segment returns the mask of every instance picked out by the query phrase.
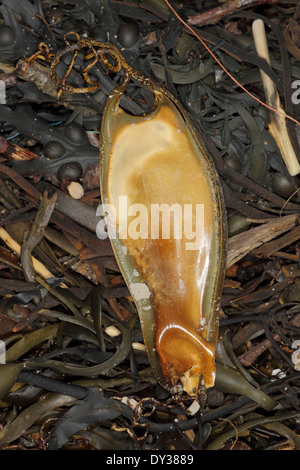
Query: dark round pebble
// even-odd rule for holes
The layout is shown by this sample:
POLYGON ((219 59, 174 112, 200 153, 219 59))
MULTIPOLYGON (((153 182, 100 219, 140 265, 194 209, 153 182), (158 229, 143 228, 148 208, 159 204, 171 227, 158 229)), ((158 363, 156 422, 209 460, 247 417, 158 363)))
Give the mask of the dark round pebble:
POLYGON ((69 163, 63 164, 59 169, 57 175, 59 180, 62 181, 66 179, 73 181, 78 181, 83 174, 83 171, 81 165, 77 162, 71 162, 69 163))
POLYGON ((294 187, 286 176, 281 174, 277 174, 272 177, 272 187, 275 193, 285 198, 287 198, 292 195, 294 191, 294 187))
POLYGON ((10 27, 6 25, 2 25, 1 27, 0 25, 0 47, 7 47, 11 46, 14 42, 15 40, 15 36, 13 31, 10 27))
POLYGON ((241 168, 242 166, 240 161, 236 158, 232 156, 227 156, 225 159, 225 161, 229 167, 237 171, 237 172, 241 172, 241 168))
POLYGON ((54 141, 49 141, 44 147, 43 152, 45 157, 52 159, 54 159, 59 158, 63 156, 65 152, 65 148, 64 147, 60 142, 56 141, 52 140, 54 141))
POLYGON ((233 236, 240 233, 244 231, 248 228, 251 223, 251 222, 248 221, 246 216, 242 214, 238 213, 237 213, 228 218, 228 233, 229 237, 233 236))
POLYGON ((64 131, 65 135, 72 143, 77 144, 83 144, 85 140, 86 136, 85 132, 82 128, 81 126, 76 123, 71 123, 67 125, 66 124, 64 131))
POLYGON ((126 48, 130 48, 134 46, 137 42, 139 38, 140 35, 138 26, 134 23, 128 22, 127 23, 123 23, 118 29, 117 36, 118 41, 122 47, 126 48))

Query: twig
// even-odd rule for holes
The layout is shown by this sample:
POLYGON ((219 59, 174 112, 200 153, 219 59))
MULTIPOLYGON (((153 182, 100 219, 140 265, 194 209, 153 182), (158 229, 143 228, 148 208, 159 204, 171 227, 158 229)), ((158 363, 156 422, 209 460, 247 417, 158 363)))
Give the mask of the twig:
POLYGON ((252 228, 240 234, 234 236, 229 239, 228 248, 227 265, 227 269, 242 258, 247 254, 256 248, 269 241, 290 230, 295 226, 299 216, 298 214, 293 214, 266 222, 257 227, 252 228))
MULTIPOLYGON (((239 361, 245 366, 249 366, 264 352, 271 347, 272 347, 272 342, 268 339, 266 339, 254 346, 249 350, 244 353, 238 357, 239 361)), ((274 335, 274 341, 279 341, 280 339, 279 335, 274 335)))
POLYGON ((220 21, 224 17, 232 14, 240 10, 264 4, 274 4, 278 3, 278 0, 230 0, 219 6, 208 11, 198 14, 189 17, 188 22, 189 24, 194 26, 201 25, 215 24, 220 21))
POLYGON ((21 188, 33 198, 39 201, 40 199, 41 194, 28 180, 24 178, 14 170, 10 167, 6 165, 0 164, 0 172, 5 174, 6 175, 12 180, 21 188))
MULTIPOLYGON (((0 227, 0 237, 5 243, 8 247, 20 256, 21 252, 21 247, 8 233, 4 228, 0 227)), ((39 275, 45 279, 53 278, 53 274, 38 260, 34 257, 32 256, 31 258, 34 269, 39 275)))
MULTIPOLYGON (((16 76, 21 79, 30 82, 35 83, 40 90, 45 94, 57 99, 58 91, 56 85, 51 81, 50 76, 49 68, 36 62, 32 63, 29 63, 25 60, 20 60, 17 65, 15 72, 16 76)), ((69 93, 66 94, 66 100, 62 103, 67 107, 72 108, 69 102, 73 96, 69 93)))
POLYGON ((259 257, 269 258, 284 247, 289 246, 296 242, 300 237, 300 226, 297 227, 290 231, 285 235, 277 239, 264 244, 264 245, 254 250, 254 254, 259 257))
POLYGON ((10 143, 2 136, 0 136, 0 153, 4 155, 5 155, 13 160, 22 160, 20 161, 38 159, 39 157, 40 156, 36 154, 27 149, 25 149, 17 145, 10 143))
MULTIPOLYGON (((270 116, 271 121, 269 125, 269 131, 275 140, 285 163, 290 174, 294 176, 300 173, 300 165, 289 137, 287 129, 285 117, 281 114, 275 113, 271 113, 270 116)), ((252 28, 254 40, 257 53, 260 57, 265 59, 268 64, 271 64, 268 47, 264 24, 262 20, 258 19, 253 22, 252 28)), ((267 104, 281 113, 285 113, 282 107, 281 107, 279 95, 273 81, 261 70, 261 76, 265 93, 267 104)))

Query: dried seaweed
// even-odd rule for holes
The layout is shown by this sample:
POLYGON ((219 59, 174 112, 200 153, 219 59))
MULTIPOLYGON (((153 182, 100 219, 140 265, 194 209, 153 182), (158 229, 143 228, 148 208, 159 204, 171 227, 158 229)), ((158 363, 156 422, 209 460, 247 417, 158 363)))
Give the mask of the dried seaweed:
MULTIPOLYGON (((298 354, 300 318, 299 176, 290 176, 275 140, 269 132, 270 113, 227 76, 202 45, 162 1, 121 2, 117 0, 30 1, 6 0, 0 4, 0 78, 6 85, 6 102, 0 105, 1 148, 0 177, 0 297, 0 337, 6 349, 6 364, 0 364, 1 423, 0 449, 33 449, 170 450, 233 449, 299 449, 300 377, 298 354), (85 95, 59 90, 58 84, 52 80, 47 60, 26 61, 44 42, 54 56, 65 46, 64 35, 70 31, 114 44, 134 69, 163 83, 181 102, 193 119, 213 158, 222 182, 230 232, 227 268, 222 300, 223 313, 217 352, 217 378, 215 387, 195 400, 180 394, 172 396, 157 384, 150 367, 136 310, 113 255, 109 241, 97 238, 98 206, 100 202, 98 168, 99 125, 106 98, 120 81, 120 74, 113 73, 98 61, 92 68, 92 80, 101 83, 101 88, 85 95), (70 183, 80 184, 84 196, 78 200, 71 196, 70 183), (122 27, 131 31, 125 39, 120 33, 122 27)), ((221 5, 216 2, 195 1, 171 4, 208 45, 236 79, 263 102, 265 93, 259 72, 264 72, 275 84, 285 111, 299 121, 300 115, 299 102, 293 102, 293 83, 300 80, 299 59, 299 6, 294 2, 251 1, 239 6, 234 0, 221 5), (270 64, 257 55, 251 31, 252 21, 261 18, 267 27, 267 37, 271 60, 270 64)), ((76 57, 61 57, 56 72, 75 88, 85 84, 87 62, 80 50, 76 57)), ((130 113, 140 115, 152 108, 154 98, 147 88, 131 82, 121 104, 130 113)), ((299 126, 287 121, 289 138, 299 160, 299 126)))

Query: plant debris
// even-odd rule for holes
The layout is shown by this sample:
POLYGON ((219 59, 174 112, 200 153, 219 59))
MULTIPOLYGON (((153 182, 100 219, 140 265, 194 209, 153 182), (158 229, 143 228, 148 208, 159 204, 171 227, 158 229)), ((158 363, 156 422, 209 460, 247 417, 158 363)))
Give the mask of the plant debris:
MULTIPOLYGON (((203 449, 300 450, 300 385, 299 347, 300 341, 300 287, 299 174, 289 174, 278 140, 272 129, 273 114, 229 77, 187 27, 182 24, 164 1, 70 0, 2 0, 0 7, 0 83, 5 86, 0 106, 0 341, 0 449, 129 450, 180 450, 195 451, 203 449), (88 62, 84 53, 85 44, 74 54, 72 31, 82 38, 111 43, 120 50, 127 63, 139 73, 163 83, 180 101, 192 118, 214 161, 222 183, 228 218, 229 246, 217 351, 217 376, 215 386, 196 399, 180 394, 171 395, 157 384, 150 367, 136 310, 115 260, 109 240, 97 237, 97 224, 103 219, 97 210, 100 203, 99 178, 99 127, 106 99, 119 82, 121 76, 96 60, 88 62), (56 56, 56 84, 48 63, 56 56), (76 88, 91 86, 88 93, 77 93, 76 88), (67 47, 65 54, 55 54, 67 47)), ((262 102, 266 99, 261 73, 272 82, 282 109, 296 120, 300 121, 299 3, 294 0, 227 2, 197 0, 172 4, 176 11, 197 33, 236 80, 262 102), (270 58, 267 62, 256 50, 252 30, 253 20, 264 21, 270 58)), ((122 100, 122 107, 132 114, 141 115, 153 107, 153 97, 147 88, 130 84, 122 100)), ((296 159, 300 160, 299 125, 286 119, 285 133, 296 159)))

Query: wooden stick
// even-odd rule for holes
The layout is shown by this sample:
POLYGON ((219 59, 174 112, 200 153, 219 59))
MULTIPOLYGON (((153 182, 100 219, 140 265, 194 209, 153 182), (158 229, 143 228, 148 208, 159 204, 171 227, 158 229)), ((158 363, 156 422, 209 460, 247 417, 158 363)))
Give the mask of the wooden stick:
MULTIPOLYGON (((282 114, 272 113, 270 115, 271 121, 269 125, 269 131, 275 140, 284 161, 291 176, 294 176, 300 173, 300 165, 290 140, 287 129, 286 123, 286 119, 282 114)), ((258 56, 264 59, 271 65, 264 23, 262 20, 258 19, 253 22, 252 28, 255 45, 258 56)), ((260 71, 266 99, 266 103, 273 108, 283 113, 285 113, 280 103, 280 98, 274 83, 267 74, 262 71, 260 71)))
POLYGON ((299 214, 292 214, 272 220, 270 220, 260 225, 247 230, 230 238, 228 242, 227 269, 256 248, 259 247, 265 243, 276 238, 282 234, 291 230, 298 224, 299 214))
POLYGON ((252 8, 259 5, 268 4, 276 4, 279 0, 230 0, 208 11, 196 14, 188 18, 188 23, 193 26, 215 24, 222 20, 225 17, 243 9, 252 8))
MULTIPOLYGON (((9 234, 4 228, 0 227, 0 237, 5 243, 8 247, 20 256, 21 252, 21 247, 9 234)), ((31 257, 34 269, 39 275, 45 279, 53 278, 53 274, 38 260, 34 257, 33 256, 31 257)))

